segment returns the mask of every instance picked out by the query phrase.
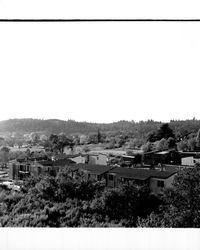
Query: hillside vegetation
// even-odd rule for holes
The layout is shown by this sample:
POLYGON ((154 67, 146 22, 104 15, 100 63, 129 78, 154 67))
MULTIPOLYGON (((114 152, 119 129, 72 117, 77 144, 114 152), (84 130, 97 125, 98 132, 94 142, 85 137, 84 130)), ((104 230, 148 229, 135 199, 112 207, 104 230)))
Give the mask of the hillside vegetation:
MULTIPOLYGON (((9 119, 11 120, 0 121, 0 133, 13 133, 11 132, 21 133, 42 132, 51 134, 52 132, 57 134, 62 132, 66 134, 87 134, 93 132, 97 132, 98 128, 99 129, 104 132, 125 132, 137 138, 146 138, 150 132, 155 132, 163 123, 154 121, 151 120, 138 122, 130 121, 120 121, 108 124, 100 123, 77 122, 73 120, 64 121, 64 120, 51 119, 47 120, 37 119, 9 119)), ((183 121, 179 120, 173 120, 168 123, 172 129, 176 137, 188 135, 188 133, 197 133, 200 127, 200 120, 192 119, 194 120, 187 120, 183 121)))

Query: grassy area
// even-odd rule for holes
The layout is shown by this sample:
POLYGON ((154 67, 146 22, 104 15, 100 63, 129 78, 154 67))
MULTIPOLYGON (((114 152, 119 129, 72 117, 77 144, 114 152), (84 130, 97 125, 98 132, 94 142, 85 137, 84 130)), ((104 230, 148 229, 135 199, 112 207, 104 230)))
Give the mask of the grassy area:
POLYGON ((9 147, 10 151, 13 152, 19 151, 24 152, 28 150, 26 149, 30 149, 31 153, 33 151, 44 151, 44 149, 42 149, 36 146, 32 146, 34 147, 26 148, 24 148, 20 147, 22 148, 13 147, 9 147))
MULTIPOLYGON (((99 144, 95 144, 81 145, 77 146, 74 148, 74 152, 79 153, 79 152, 83 152, 86 147, 87 147, 88 151, 88 152, 93 153, 93 152, 96 153, 113 154, 126 154, 126 151, 124 147, 111 149, 105 149, 106 144, 102 144, 103 143, 99 144)), ((134 153, 141 153, 141 150, 130 150, 134 153)))

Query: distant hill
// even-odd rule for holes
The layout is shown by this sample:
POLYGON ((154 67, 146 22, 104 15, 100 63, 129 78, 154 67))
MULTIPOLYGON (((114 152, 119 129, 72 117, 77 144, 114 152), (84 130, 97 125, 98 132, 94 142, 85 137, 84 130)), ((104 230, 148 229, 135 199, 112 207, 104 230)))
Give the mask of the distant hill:
MULTIPOLYGON (((120 121, 108 124, 100 123, 77 122, 73 120, 63 121, 65 120, 51 119, 47 120, 37 119, 8 119, 10 120, 0 121, 0 133, 10 133, 14 132, 23 134, 26 133, 36 132, 53 133, 59 133, 63 132, 67 134, 77 134, 75 133, 83 134, 87 134, 93 132, 97 132, 99 128, 101 132, 110 132, 120 132, 118 131, 131 132, 136 137, 145 137, 148 133, 156 130, 163 123, 150 120, 148 121, 135 122, 133 121, 120 121)), ((200 127, 200 120, 192 119, 194 120, 184 120, 186 121, 173 120, 169 122, 170 127, 172 128, 175 134, 179 133, 186 134, 190 132, 198 133, 197 132, 200 127)))
POLYGON ((77 122, 73 120, 63 121, 65 120, 51 119, 47 120, 26 118, 28 119, 11 119, 0 122, 0 133, 13 133, 11 132, 22 133, 41 132, 50 133, 59 133, 63 132, 67 134, 83 133, 97 132, 98 128, 102 131, 113 131, 111 132, 120 131, 124 131, 141 130, 144 125, 150 125, 156 128, 158 124, 162 124, 157 122, 152 121, 144 122, 137 123, 128 121, 120 121, 108 124, 100 123, 77 122))

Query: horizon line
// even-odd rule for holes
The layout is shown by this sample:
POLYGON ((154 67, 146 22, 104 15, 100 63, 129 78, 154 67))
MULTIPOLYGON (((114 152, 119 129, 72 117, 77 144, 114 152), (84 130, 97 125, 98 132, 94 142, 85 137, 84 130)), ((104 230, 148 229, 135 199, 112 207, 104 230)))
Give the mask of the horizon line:
POLYGON ((195 117, 191 118, 181 119, 173 118, 169 120, 158 120, 150 119, 139 120, 135 121, 134 119, 130 120, 125 120, 125 119, 113 121, 108 122, 104 122, 88 121, 80 121, 73 119, 69 119, 71 118, 64 120, 65 119, 53 118, 32 118, 28 117, 30 118, 16 118, 0 119, 0 122, 5 122, 11 120, 44 120, 42 121, 55 120, 62 121, 66 122, 71 121, 79 123, 85 123, 102 124, 109 124, 121 122, 139 123, 142 122, 148 122, 150 121, 158 123, 169 123, 173 121, 191 121, 193 120, 200 121, 200 119, 198 119, 195 117))

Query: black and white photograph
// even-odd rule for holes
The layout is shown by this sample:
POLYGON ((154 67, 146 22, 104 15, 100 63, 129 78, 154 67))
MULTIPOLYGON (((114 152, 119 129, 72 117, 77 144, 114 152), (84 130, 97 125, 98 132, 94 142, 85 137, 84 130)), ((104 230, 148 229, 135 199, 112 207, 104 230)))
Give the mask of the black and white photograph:
MULTIPOLYGON (((1 87, 0 108, 0 224, 2 236, 2 249, 20 249, 23 244, 16 236, 22 232, 24 238, 29 238, 33 229, 36 235, 48 232, 47 237, 50 242, 58 237, 68 237, 72 249, 133 249, 133 245, 128 243, 131 237, 135 237, 135 242, 142 241, 147 237, 150 243, 151 236, 159 240, 159 232, 167 233, 165 239, 176 242, 175 238, 183 240, 185 249, 198 249, 198 236, 200 225, 200 113, 199 106, 200 62, 200 16, 197 16, 198 8, 191 8, 183 1, 184 8, 178 13, 178 4, 171 8, 172 0, 165 10, 158 4, 158 9, 152 8, 151 3, 138 3, 137 7, 129 1, 107 1, 63 1, 6 1, 0 0, 0 81, 1 87), (80 242, 87 238, 87 243, 84 248, 77 247, 80 242), (184 233, 171 238, 174 229, 184 233), (8 234, 13 235, 13 244, 9 243, 12 238, 8 234), (93 235, 95 229, 99 230, 97 234, 93 235), (83 235, 90 230, 85 239, 83 235)), ((64 249, 60 240, 56 245, 49 245, 49 249, 64 249)), ((134 249, 157 249, 146 242, 146 247, 139 247, 134 249)), ((164 243, 161 249, 167 249, 164 243)))

